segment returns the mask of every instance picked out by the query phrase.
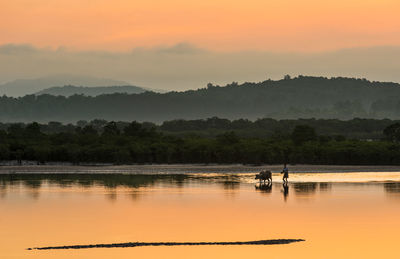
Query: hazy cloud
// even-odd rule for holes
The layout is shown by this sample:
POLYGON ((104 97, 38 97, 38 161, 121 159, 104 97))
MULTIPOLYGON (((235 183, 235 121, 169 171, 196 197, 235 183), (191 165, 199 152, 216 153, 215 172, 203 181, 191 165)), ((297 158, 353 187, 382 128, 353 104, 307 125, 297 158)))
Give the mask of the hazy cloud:
POLYGON ((33 53, 37 51, 37 49, 30 45, 21 45, 11 44, 7 44, 5 45, 0 45, 0 54, 8 55, 17 54, 15 55, 28 54, 33 53))
POLYGON ((206 51, 205 50, 198 48, 188 43, 180 43, 170 47, 160 47, 155 49, 158 53, 175 54, 196 54, 203 53, 206 51))
POLYGON ((33 78, 59 74, 74 74, 116 79, 126 81, 135 85, 154 88, 179 90, 203 87, 209 82, 222 85, 234 81, 261 81, 268 78, 277 79, 286 74, 296 75, 343 76, 367 78, 371 80, 390 81, 400 82, 400 47, 383 47, 346 49, 332 52, 314 53, 277 53, 257 51, 227 52, 216 52, 198 48, 187 43, 182 43, 169 47, 147 48, 137 48, 129 52, 85 51, 72 51, 65 48, 52 49, 38 48, 28 45, 18 45, 10 44, 0 46, 0 83, 22 78, 33 78))

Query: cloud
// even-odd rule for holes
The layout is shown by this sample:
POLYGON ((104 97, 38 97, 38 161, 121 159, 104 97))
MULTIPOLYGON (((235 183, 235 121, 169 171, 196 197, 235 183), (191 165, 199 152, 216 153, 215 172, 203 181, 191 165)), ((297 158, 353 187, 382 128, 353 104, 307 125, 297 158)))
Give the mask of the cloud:
POLYGON ((21 78, 34 78, 58 74, 78 74, 126 81, 139 86, 162 89, 175 90, 193 89, 206 86, 208 82, 222 85, 235 81, 239 82, 250 81, 262 81, 269 78, 276 79, 281 78, 286 74, 294 75, 343 76, 365 78, 372 80, 400 82, 400 47, 396 46, 365 48, 355 48, 328 52, 312 53, 278 53, 259 51, 217 52, 199 48, 188 43, 180 43, 175 46, 151 48, 137 48, 130 52, 86 51, 74 51, 63 48, 58 49, 36 48, 29 45, 23 45, 9 44, 0 46, 0 81, 9 81, 21 78))
POLYGON ((158 53, 175 54, 196 54, 203 53, 206 51, 205 50, 195 47, 195 46, 188 43, 180 43, 173 46, 169 47, 158 48, 156 49, 158 53))

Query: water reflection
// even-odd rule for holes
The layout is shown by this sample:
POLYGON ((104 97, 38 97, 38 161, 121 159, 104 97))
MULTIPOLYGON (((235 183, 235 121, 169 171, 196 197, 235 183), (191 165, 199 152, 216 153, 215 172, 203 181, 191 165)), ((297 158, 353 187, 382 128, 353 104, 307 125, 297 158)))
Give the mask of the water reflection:
POLYGON ((117 198, 117 193, 115 189, 113 190, 112 190, 109 192, 105 194, 108 200, 112 202, 115 202, 117 198))
POLYGON ((7 192, 6 188, 7 187, 1 184, 0 187, 0 199, 5 198, 7 192))
POLYGON ((272 192, 272 183, 270 182, 268 183, 260 183, 256 185, 255 184, 255 188, 258 192, 259 191, 263 193, 268 193, 268 194, 272 192))
POLYGON ((397 183, 391 182, 389 183, 384 183, 384 188, 386 192, 391 193, 399 193, 400 195, 400 183, 397 183))
POLYGON ((237 189, 239 189, 243 176, 230 174, 221 174, 217 175, 203 174, 192 175, 186 174, 136 175, 122 174, 4 174, 0 176, 0 198, 5 198, 8 188, 22 186, 27 191, 29 195, 36 199, 39 197, 40 189, 44 186, 54 186, 62 188, 68 188, 77 187, 86 189, 98 186, 103 187, 107 190, 105 194, 110 201, 116 201, 118 194, 116 189, 120 187, 132 189, 131 195, 133 200, 137 200, 139 196, 144 194, 139 188, 159 186, 159 187, 165 187, 183 188, 188 185, 211 184, 219 186, 224 189, 226 194, 231 195, 235 194, 237 189))
POLYGON ((215 183, 220 184, 225 189, 236 189, 240 187, 242 176, 229 174, 223 175, 210 175, 168 174, 154 175, 156 174, 146 175, 112 174, 4 174, 0 176, 0 185, 3 189, 8 186, 12 186, 22 184, 29 188, 40 188, 44 182, 47 182, 51 185, 56 185, 60 187, 67 187, 76 186, 89 188, 95 186, 103 186, 110 189, 120 187, 130 187, 135 188, 152 186, 158 183, 169 184, 179 188, 184 187, 184 185, 193 182, 215 183))
POLYGON ((332 187, 332 183, 325 183, 321 182, 320 184, 319 182, 319 190, 322 192, 326 192, 330 191, 332 187))
POLYGON ((190 175, 135 175, 113 174, 9 174, 5 175, 0 175, 0 185, 5 187, 9 186, 13 186, 21 184, 29 188, 39 189, 45 181, 51 185, 56 185, 59 187, 66 188, 76 186, 87 188, 95 186, 102 186, 111 189, 119 187, 128 187, 135 188, 151 186, 155 185, 158 181, 167 184, 171 184, 177 187, 182 187, 186 180, 190 179, 190 175))
MULTIPOLYGON (((102 187, 106 189, 104 193, 108 200, 112 201, 116 201, 119 191, 116 189, 120 187, 131 189, 125 193, 135 200, 146 193, 143 188, 150 187, 154 187, 158 188, 169 187, 182 189, 188 187, 206 188, 206 186, 216 186, 220 189, 222 189, 224 194, 232 197, 237 194, 240 188, 251 188, 254 183, 253 174, 146 174, 92 174, 78 173, 76 174, 4 174, 0 175, 0 199, 4 199, 9 191, 13 189, 22 187, 31 198, 36 199, 40 197, 41 188, 54 186, 62 188, 68 188, 77 187, 85 189, 89 189, 95 187, 102 187)), ((280 187, 281 183, 259 184, 255 185, 255 191, 260 193, 269 195, 274 192, 283 194, 284 201, 287 201, 289 196, 289 190, 291 187, 295 195, 301 197, 313 196, 317 193, 323 193, 330 192, 333 186, 347 186, 356 190, 360 186, 364 186, 366 183, 299 182, 292 182, 288 184, 284 184, 280 187)), ((383 188, 385 192, 393 196, 400 197, 400 182, 391 182, 381 183, 376 182, 367 184, 383 188)))
POLYGON ((41 187, 42 183, 41 181, 31 180, 32 179, 28 179, 24 181, 23 182, 23 183, 27 188, 32 189, 37 189, 41 187))
POLYGON ((286 203, 289 193, 289 187, 288 182, 284 181, 286 182, 283 182, 283 192, 284 200, 286 203))
POLYGON ((387 183, 384 183, 384 189, 386 193, 387 193, 389 197, 399 198, 400 200, 400 183, 398 182, 391 182, 387 183))
MULTIPOLYGON (((332 188, 332 183, 324 182, 317 183, 311 182, 302 182, 298 183, 293 183, 293 187, 296 195, 299 196, 306 197, 315 195, 319 190, 319 193, 323 193, 330 192, 332 188)), ((346 184, 348 183, 334 183, 340 185, 346 184)))
MULTIPOLYGON (((252 174, 183 174, 177 175, 79 174, 15 174, 11 175, 0 175, 0 213, 1 230, 1 258, 61 258, 140 258, 188 258, 224 258, 263 257, 267 255, 272 258, 330 258, 354 258, 363 253, 372 258, 392 258, 397 248, 400 208, 400 181, 387 181, 386 175, 379 175, 380 181, 354 182, 335 174, 291 175, 291 182, 284 184, 278 179, 270 185, 259 185, 252 174), (307 243, 281 247, 207 247, 197 248, 183 247, 169 248, 117 249, 110 251, 103 249, 91 251, 58 251, 53 253, 25 251, 26 247, 55 245, 114 243, 136 241, 150 242, 163 241, 196 241, 250 240, 306 237, 307 243)), ((357 174, 357 181, 363 178, 357 174)))
POLYGON ((318 184, 316 183, 309 183, 306 182, 302 183, 293 183, 295 193, 297 194, 304 195, 308 195, 315 194, 315 193, 317 189, 318 184))
POLYGON ((213 177, 211 178, 218 182, 219 181, 222 185, 225 190, 234 190, 239 188, 240 186, 241 179, 240 178, 238 175, 223 175, 222 178, 217 178, 213 177))

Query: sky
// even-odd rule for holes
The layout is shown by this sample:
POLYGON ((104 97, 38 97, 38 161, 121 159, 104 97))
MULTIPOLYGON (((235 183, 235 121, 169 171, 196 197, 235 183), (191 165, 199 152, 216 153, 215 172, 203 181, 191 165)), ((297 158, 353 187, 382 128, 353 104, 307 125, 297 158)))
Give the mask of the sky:
MULTIPOLYGON (((366 61, 359 57, 352 60, 346 59, 346 66, 357 67, 344 71, 334 65, 341 61, 334 58, 335 62, 327 65, 330 69, 324 70, 320 67, 305 69, 303 61, 317 62, 323 57, 350 51, 356 56, 365 53, 383 51, 387 56, 397 55, 400 44, 400 0, 250 0, 243 1, 225 0, 168 0, 141 1, 127 0, 0 0, 0 53, 0 83, 19 78, 38 77, 53 73, 78 73, 74 67, 84 67, 90 63, 94 68, 81 69, 80 73, 105 76, 158 88, 173 89, 184 89, 195 88, 209 81, 219 83, 249 80, 254 81, 267 77, 276 77, 288 73, 298 74, 303 73, 335 76, 343 72, 347 76, 364 76, 372 79, 400 81, 396 75, 388 72, 378 73, 359 61, 366 61), (109 73, 105 68, 111 66, 101 62, 107 62, 105 56, 109 57, 114 65, 126 65, 116 59, 130 60, 131 70, 121 67, 119 72, 109 73), (169 67, 176 69, 183 68, 187 75, 178 77, 169 67), (216 71, 198 73, 193 69, 207 70, 220 69, 219 77, 216 71), (287 71, 273 66, 271 60, 287 67, 287 71), (40 62, 35 66, 26 66, 21 62, 40 62), (207 61, 219 63, 208 68, 204 67, 207 61), (26 56, 26 51, 36 52, 35 58, 26 56), (217 58, 234 59, 234 63, 230 64, 217 58), (235 76, 234 71, 241 71, 241 76, 235 76), (264 69, 262 73, 254 66, 260 66, 264 69), (242 62, 248 62, 249 67, 243 67, 242 62), (140 63, 145 63, 146 69, 140 68, 140 63), (132 59, 132 53, 138 54, 132 59), (179 58, 170 58, 175 54, 179 58), (58 65, 52 69, 55 61, 58 65), (170 57, 165 58, 166 51, 170 57), (150 70, 153 63, 154 71, 150 70), (161 64, 151 62, 166 62, 161 64)), ((391 71, 399 69, 399 62, 391 59, 386 69, 391 71)), ((381 63, 379 55, 367 61, 372 63, 381 63)))
POLYGON ((396 45, 400 43, 400 20, 398 16, 400 9, 400 2, 396 0, 250 0, 243 1, 227 0, 155 0, 151 1, 117 0, 0 0, 0 28, 1 34, 0 43, 29 44, 39 47, 49 46, 55 48, 63 46, 79 50, 104 50, 125 51, 137 47, 146 47, 162 45, 171 45, 181 42, 186 42, 213 50, 257 50, 280 51, 319 51, 353 47, 383 45, 396 45))

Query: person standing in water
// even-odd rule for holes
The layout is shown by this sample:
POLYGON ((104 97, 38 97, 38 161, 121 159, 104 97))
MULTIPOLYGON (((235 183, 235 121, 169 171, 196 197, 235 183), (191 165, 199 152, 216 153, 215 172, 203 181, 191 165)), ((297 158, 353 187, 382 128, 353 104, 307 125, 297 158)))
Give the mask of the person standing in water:
POLYGON ((284 165, 283 171, 281 172, 283 175, 283 181, 284 183, 288 183, 289 171, 286 165, 286 162, 284 165))

